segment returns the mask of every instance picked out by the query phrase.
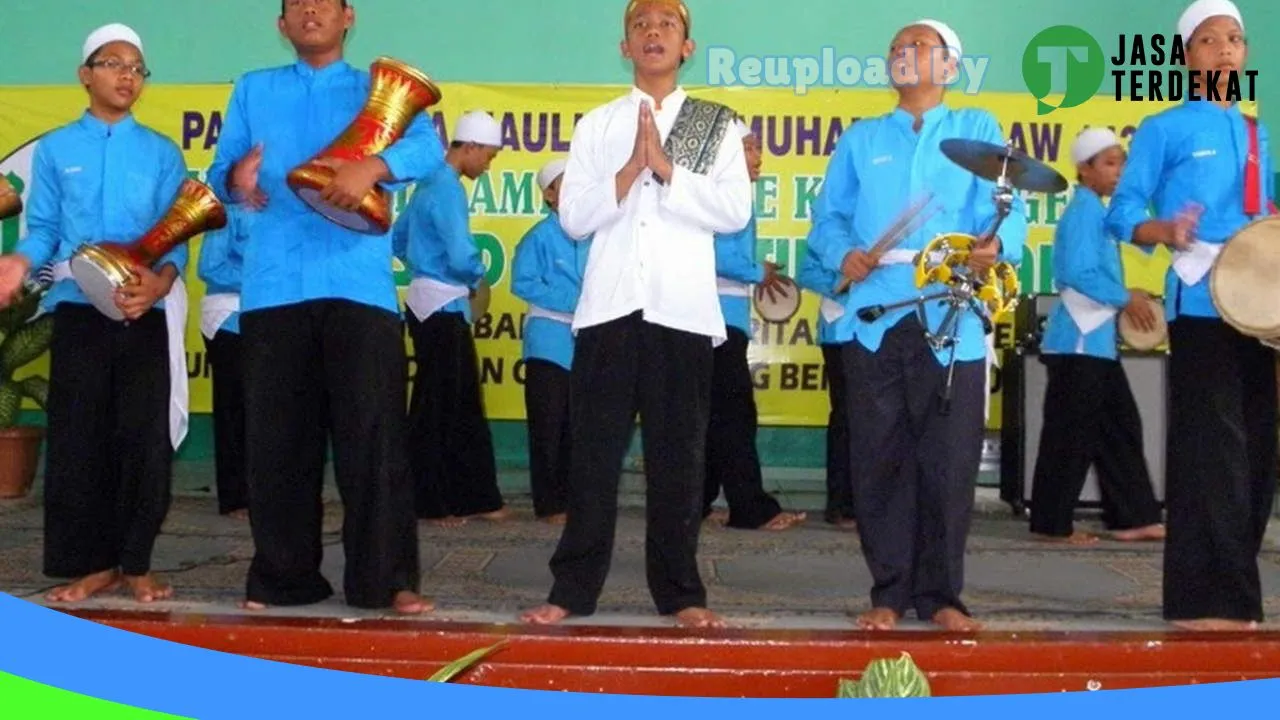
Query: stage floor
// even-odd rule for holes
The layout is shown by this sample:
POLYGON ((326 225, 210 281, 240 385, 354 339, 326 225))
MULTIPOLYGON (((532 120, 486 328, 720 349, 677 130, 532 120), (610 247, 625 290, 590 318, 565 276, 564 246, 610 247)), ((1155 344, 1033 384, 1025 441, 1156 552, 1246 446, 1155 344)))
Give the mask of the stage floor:
MULTIPOLYGON (((1087 549, 1047 546, 1028 539, 1026 522, 1013 518, 1007 506, 994 499, 994 491, 981 489, 968 553, 966 601, 991 630, 1162 630, 1160 619, 1161 545, 1105 542, 1087 549)), ((702 568, 712 607, 722 612, 735 627, 763 629, 852 629, 847 613, 864 608, 871 582, 854 533, 822 523, 819 494, 786 496, 787 506, 811 511, 807 525, 782 533, 705 528, 701 544, 702 568)), ((551 580, 547 566, 560 529, 533 521, 526 498, 510 494, 517 519, 501 524, 476 521, 455 530, 420 524, 423 592, 437 601, 440 609, 423 620, 512 624, 519 609, 543 601, 551 580)), ((207 490, 213 477, 187 474, 180 478, 173 508, 156 549, 155 568, 176 586, 176 598, 147 609, 178 613, 235 615, 253 548, 247 523, 217 516, 215 501, 207 490)), ((614 565, 597 616, 570 624, 645 626, 669 624, 654 615, 644 580, 642 496, 634 477, 625 486, 614 565)), ((0 503, 0 591, 38 602, 53 582, 40 574, 42 513, 38 488, 28 499, 0 503)), ((297 617, 372 618, 378 614, 350 609, 341 603, 340 507, 334 499, 326 505, 324 571, 340 595, 317 606, 267 611, 268 615, 297 617)), ((1271 617, 1280 614, 1280 556, 1274 528, 1261 559, 1266 611, 1271 617)), ((67 609, 139 609, 122 594, 92 600, 67 609)), ((1099 529, 1087 516, 1081 525, 1099 529)), ((909 621, 903 629, 926 627, 909 621)))

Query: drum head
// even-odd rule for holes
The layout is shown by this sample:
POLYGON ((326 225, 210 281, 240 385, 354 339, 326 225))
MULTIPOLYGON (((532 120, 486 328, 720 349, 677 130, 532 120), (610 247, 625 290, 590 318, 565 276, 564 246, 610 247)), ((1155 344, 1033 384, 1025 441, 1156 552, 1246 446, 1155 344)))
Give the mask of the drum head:
POLYGON ((320 191, 307 187, 301 187, 296 190, 297 195, 314 210, 340 226, 358 233, 370 235, 379 235, 383 232, 375 223, 367 219, 358 212, 351 212, 329 205, 320 198, 320 191))
POLYGON ((781 279, 786 286, 784 291, 774 291, 772 300, 768 291, 761 291, 759 287, 754 290, 755 306, 761 318, 767 322, 774 323, 784 323, 790 320, 798 312, 801 302, 801 292, 794 282, 785 277, 781 279))
POLYGON ((1162 302, 1150 297, 1147 302, 1155 319, 1155 326, 1149 331, 1145 331, 1134 325, 1127 315, 1122 313, 1119 318, 1118 323, 1119 333, 1125 344, 1136 351, 1151 351, 1165 343, 1167 339, 1167 325, 1165 317, 1165 309, 1162 302))
POLYGON ((1223 319, 1244 333, 1256 337, 1280 337, 1280 256, 1280 217, 1271 216, 1251 223, 1241 230, 1224 245, 1213 267, 1210 277, 1212 299, 1223 319))
POLYGON ((115 304, 114 296, 119 286, 109 273, 91 260, 82 255, 77 254, 72 257, 69 264, 74 278, 81 291, 99 312, 115 321, 124 321, 124 314, 115 304))

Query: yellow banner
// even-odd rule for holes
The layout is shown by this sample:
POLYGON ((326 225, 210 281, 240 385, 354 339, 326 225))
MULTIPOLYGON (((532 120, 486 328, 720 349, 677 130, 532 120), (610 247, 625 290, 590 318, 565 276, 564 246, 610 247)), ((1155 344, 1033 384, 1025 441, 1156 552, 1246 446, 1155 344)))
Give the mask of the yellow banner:
MULTIPOLYGON (((520 335, 525 305, 510 293, 510 262, 520 237, 545 214, 535 175, 547 161, 566 154, 577 117, 627 90, 620 87, 584 86, 443 84, 444 101, 432 112, 445 140, 458 116, 475 108, 492 112, 503 124, 506 146, 487 174, 470 185, 472 231, 484 253, 493 292, 489 315, 475 322, 487 413, 491 419, 524 420, 520 335)), ((803 96, 784 89, 698 88, 691 93, 728 103, 748 117, 763 139, 764 166, 756 197, 759 236, 757 257, 775 259, 793 274, 803 251, 811 211, 830 155, 843 129, 859 118, 885 113, 893 107, 893 95, 883 90, 812 90, 803 96)), ((756 380, 760 420, 763 425, 826 426, 828 406, 822 356, 815 339, 819 299, 806 293, 799 314, 783 326, 758 323, 749 354, 756 380)), ((1044 161, 1074 182, 1068 154, 1072 137, 1087 125, 1111 125, 1126 141, 1143 117, 1166 107, 1159 103, 1118 103, 1102 96, 1082 106, 1037 117, 1032 96, 1016 93, 984 93, 978 96, 955 94, 948 100, 954 107, 977 106, 992 110, 1015 146, 1044 161)), ((33 149, 41 134, 78 117, 85 106, 84 90, 77 86, 0 88, 0 169, 26 196, 33 149)), ((136 110, 137 119, 178 141, 194 176, 202 180, 213 156, 230 85, 148 87, 136 110)), ((1024 293, 1052 293, 1052 231, 1070 198, 1070 192, 1055 196, 1027 195, 1031 229, 1021 274, 1024 293)), ((192 259, 187 276, 191 306, 187 343, 192 412, 210 412, 210 379, 197 317, 204 288, 195 273, 200 238, 192 241, 192 259)), ((1128 283, 1159 295, 1169 256, 1163 250, 1149 257, 1125 248, 1125 266, 1128 283)), ((4 251, 10 251, 24 232, 25 220, 21 215, 0 225, 4 251)), ((996 367, 990 428, 999 428, 1001 383, 996 367)), ((1011 318, 1002 318, 997 333, 1001 347, 1012 346, 1011 318)), ((45 357, 19 374, 48 373, 45 357)), ((410 277, 397 266, 402 289, 410 277)), ((407 194, 397 196, 396 210, 403 207, 407 194)))

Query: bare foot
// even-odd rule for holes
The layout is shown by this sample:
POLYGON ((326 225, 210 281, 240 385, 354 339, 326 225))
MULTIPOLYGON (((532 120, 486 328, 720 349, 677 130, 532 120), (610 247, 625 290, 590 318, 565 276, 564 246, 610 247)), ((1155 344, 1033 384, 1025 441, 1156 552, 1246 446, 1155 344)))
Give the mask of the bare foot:
POLYGON ((492 522, 503 522, 511 519, 511 512, 508 508, 504 507, 496 511, 474 515, 469 517, 477 518, 481 520, 492 522))
POLYGON ((234 520, 247 521, 248 519, 248 509, 239 509, 230 512, 226 515, 234 520))
POLYGON ((570 616, 569 611, 556 605, 546 604, 530 610, 526 611, 520 615, 520 620, 526 624, 541 625, 548 625, 557 624, 570 616))
POLYGON ((803 523, 807 517, 807 513, 801 513, 781 512, 759 529, 770 531, 783 531, 803 523))
POLYGON ((1111 534, 1114 540, 1124 542, 1163 541, 1166 536, 1166 530, 1164 524, 1154 524, 1148 526, 1121 531, 1117 531, 1111 534))
POLYGON ((433 612, 435 610, 434 604, 421 596, 417 593, 407 590, 396 593, 393 603, 393 607, 396 613, 403 615, 415 615, 433 612))
POLYGON ((729 513, 727 510, 719 509, 714 510, 705 518, 704 522, 717 527, 722 527, 726 526, 729 518, 729 513))
POLYGON ((455 528, 463 526, 468 523, 468 519, 452 516, 441 518, 434 518, 426 520, 428 524, 444 528, 455 528))
POLYGON ((557 513, 540 518, 541 521, 552 525, 565 525, 567 521, 567 513, 557 513))
POLYGON ((856 623, 862 630, 889 631, 895 629, 899 616, 894 610, 887 608, 874 608, 858 616, 856 623))
POLYGON ((79 602, 100 593, 112 590, 119 586, 121 579, 118 571, 113 569, 89 575, 68 584, 56 587, 46 594, 46 600, 53 602, 79 602))
POLYGON ((157 579, 151 573, 141 576, 123 576, 137 602, 145 604, 157 601, 170 599, 173 595, 173 590, 171 586, 157 579))
POLYGON ((269 607, 266 604, 254 601, 244 600, 238 603, 238 607, 243 610, 256 612, 265 610, 269 607))
POLYGON ((856 529, 857 525, 856 520, 849 518, 842 518, 836 522, 838 529, 847 531, 856 529))
POLYGON ((1068 536, 1053 536, 1033 533, 1032 537, 1041 542, 1056 544, 1062 544, 1078 546, 1091 545, 1095 544, 1100 541, 1097 536, 1080 531, 1076 531, 1068 536))
POLYGON ((1257 629, 1258 623, 1254 621, 1246 621, 1215 618, 1204 618, 1193 620, 1177 621, 1171 622, 1174 626, 1184 630, 1200 632, 1216 632, 1247 631, 1257 629))
POLYGON ((724 628, 727 624, 718 615, 705 608, 687 608, 675 614, 677 624, 683 627, 692 628, 724 628))
POLYGON ((957 632, 972 632, 982 629, 981 624, 954 608, 945 608, 936 613, 931 621, 948 631, 957 632))

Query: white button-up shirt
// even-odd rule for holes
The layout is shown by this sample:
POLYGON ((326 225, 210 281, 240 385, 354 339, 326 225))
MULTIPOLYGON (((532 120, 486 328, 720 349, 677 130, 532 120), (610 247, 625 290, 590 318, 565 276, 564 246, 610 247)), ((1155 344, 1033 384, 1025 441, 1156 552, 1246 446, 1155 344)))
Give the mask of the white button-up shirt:
POLYGON ((641 102, 650 103, 662 142, 666 141, 687 95, 681 87, 665 99, 660 110, 653 99, 635 87, 630 94, 588 112, 576 125, 560 193, 559 215, 566 234, 577 240, 593 237, 573 326, 574 331, 608 322, 641 310, 646 322, 707 336, 716 347, 728 337, 717 291, 714 239, 716 233, 734 233, 747 226, 752 214, 752 188, 740 136, 731 128, 725 135, 710 173, 701 176, 675 164, 670 182, 664 184, 647 169, 640 175, 620 204, 616 199, 616 174, 625 166, 634 148, 641 102))

